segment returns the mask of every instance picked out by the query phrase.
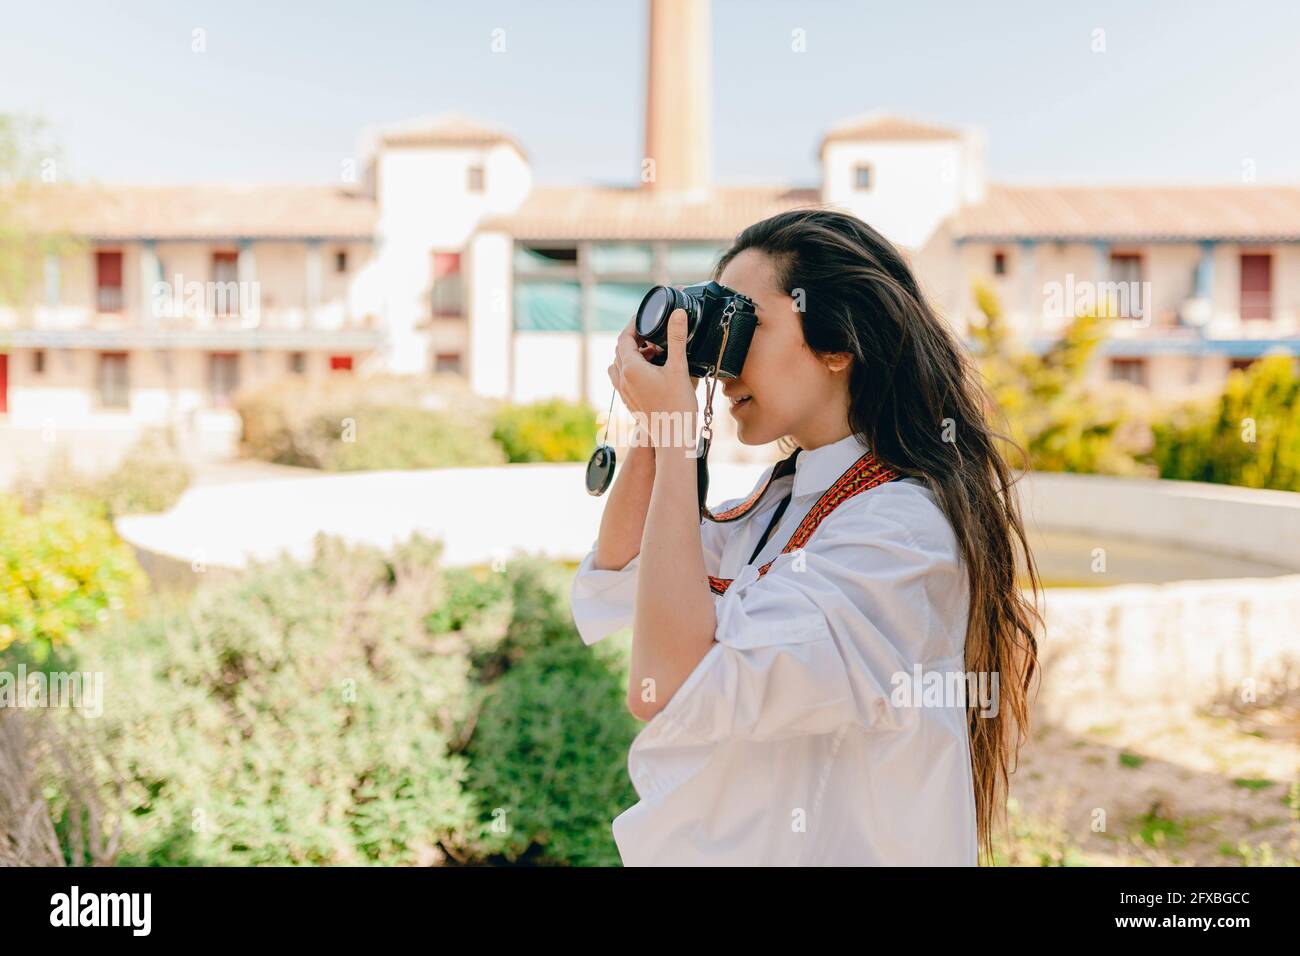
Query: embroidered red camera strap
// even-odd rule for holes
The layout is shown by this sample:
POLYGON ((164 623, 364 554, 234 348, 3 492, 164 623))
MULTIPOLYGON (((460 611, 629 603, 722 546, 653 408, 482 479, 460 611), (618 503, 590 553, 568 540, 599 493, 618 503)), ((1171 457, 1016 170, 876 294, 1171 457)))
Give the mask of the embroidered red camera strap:
MULTIPOLYGON (((843 473, 818 500, 797 527, 781 554, 789 553, 803 548, 818 526, 838 505, 855 496, 901 476, 876 458, 869 450, 843 473)), ((722 514, 729 515, 741 508, 746 513, 767 488, 772 479, 770 478, 759 490, 743 503, 722 514)), ((709 575, 710 589, 717 594, 724 594, 734 579, 717 577, 709 575)), ((777 559, 773 559, 759 568, 758 577, 763 576, 777 559)), ((794 456, 785 461, 793 462, 794 456)), ((773 478, 777 476, 774 468, 773 478)))

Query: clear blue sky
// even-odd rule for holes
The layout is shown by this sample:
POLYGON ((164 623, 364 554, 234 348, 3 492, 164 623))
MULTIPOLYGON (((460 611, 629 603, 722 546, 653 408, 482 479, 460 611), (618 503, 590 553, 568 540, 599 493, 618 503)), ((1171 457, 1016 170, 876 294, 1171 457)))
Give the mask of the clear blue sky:
MULTIPOLYGON (((0 111, 42 114, 53 126, 72 176, 112 182, 323 182, 334 180, 364 125, 453 110, 502 125, 523 141, 541 183, 632 182, 642 153, 646 0, 514 2, 473 0, 296 3, 30 0, 5 4, 0 35, 0 111), (191 53, 191 30, 206 29, 207 53, 191 53), (490 52, 492 29, 505 29, 506 53, 490 52)), ((992 178, 1028 182, 1239 182, 1244 159, 1253 160, 1260 181, 1300 181, 1300 2, 1203 2, 872 2, 713 0, 714 170, 719 181, 815 183, 818 136, 837 119, 876 108, 987 130, 992 178), (791 31, 806 30, 807 53, 791 53, 791 31), (1093 29, 1105 30, 1106 53, 1092 53, 1093 29)))

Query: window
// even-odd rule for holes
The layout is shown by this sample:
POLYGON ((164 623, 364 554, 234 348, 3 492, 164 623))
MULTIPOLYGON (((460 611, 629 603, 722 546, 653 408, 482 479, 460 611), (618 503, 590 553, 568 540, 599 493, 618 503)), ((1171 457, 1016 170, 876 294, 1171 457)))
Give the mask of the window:
POLYGON ((353 357, 350 355, 331 355, 329 358, 329 367, 331 371, 347 371, 349 372, 353 370, 353 357))
POLYGON ((1110 363, 1110 380, 1115 381, 1121 381, 1145 387, 1147 383, 1147 377, 1146 360, 1141 358, 1111 358, 1110 363))
POLYGON ((433 262, 432 312, 435 317, 446 318, 460 318, 463 314, 463 290, 461 276, 461 257, 459 253, 451 252, 434 253, 433 262))
POLYGON ((867 164, 860 164, 854 167, 854 186, 857 191, 867 191, 871 189, 873 185, 873 170, 871 165, 867 164))
POLYGON ((229 407, 239 384, 239 355, 235 353, 210 353, 209 358, 209 388, 211 405, 218 408, 229 407))
POLYGON ((304 352, 298 351, 289 353, 288 358, 288 369, 291 374, 304 374, 306 367, 306 357, 304 352))
POLYGON ((99 312, 120 312, 123 307, 123 254, 119 251, 97 251, 96 256, 96 272, 97 308, 99 312))
POLYGON ((997 276, 1003 276, 1007 274, 1007 260, 1006 253, 1002 251, 996 251, 993 256, 993 273, 997 276))
POLYGON ((35 350, 32 354, 32 371, 34 375, 42 375, 45 370, 45 350, 35 350))
POLYGON ((666 265, 670 281, 693 284, 705 280, 710 276, 725 249, 719 246, 691 243, 680 243, 667 246, 666 265))
POLYGON ((435 373, 461 374, 462 368, 462 358, 460 352, 441 352, 435 354, 435 373))
POLYGON ((1240 259, 1240 316, 1243 321, 1266 321, 1272 319, 1271 270, 1272 257, 1268 254, 1241 254, 1240 259))
POLYGON ((1230 360, 1230 370, 1237 371, 1247 371, 1255 364, 1257 360, 1253 358, 1234 358, 1230 360))
POLYGON ((126 408, 129 404, 128 356, 125 352, 104 352, 99 354, 98 378, 97 383, 100 406, 106 408, 126 408))
POLYGON ((238 253, 234 251, 213 251, 212 260, 212 279, 214 286, 211 297, 214 314, 220 316, 237 315, 239 310, 238 279, 238 253))
POLYGON ((485 191, 485 171, 482 164, 473 164, 468 167, 467 174, 467 190, 472 193, 481 193, 485 191))
POLYGON ((593 299, 594 311, 590 324, 591 331, 620 332, 630 323, 650 286, 648 282, 638 283, 602 283, 595 286, 593 299))
POLYGON ((335 272, 341 274, 347 272, 348 266, 348 260, 347 251, 341 249, 336 251, 335 256, 335 272))
POLYGON ((522 331, 547 331, 578 332, 581 327, 580 311, 581 307, 580 287, 576 281, 531 280, 516 281, 514 292, 514 324, 516 329, 522 331))
POLYGON ((1112 253, 1110 257, 1110 282, 1140 283, 1142 279, 1142 258, 1140 254, 1124 253, 1112 253))
POLYGON ((588 250, 587 262, 592 272, 598 274, 644 275, 648 278, 653 273, 654 265, 653 251, 651 246, 647 244, 617 243, 593 243, 588 250))
POLYGON ((514 260, 514 268, 517 273, 542 274, 560 272, 575 272, 577 264, 577 248, 573 246, 554 247, 544 246, 536 246, 519 243, 515 245, 514 260))

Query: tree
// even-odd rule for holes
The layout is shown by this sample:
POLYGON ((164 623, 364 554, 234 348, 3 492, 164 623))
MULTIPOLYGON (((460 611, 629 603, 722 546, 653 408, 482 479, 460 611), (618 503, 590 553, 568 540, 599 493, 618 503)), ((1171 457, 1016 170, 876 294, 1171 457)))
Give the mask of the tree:
POLYGON ((1300 491, 1300 377, 1296 375, 1295 359, 1288 355, 1272 355, 1253 365, 1249 370, 1232 372, 1223 393, 1211 402, 1193 403, 1180 408, 1168 421, 1155 424, 1153 456, 1161 477, 1241 485, 1248 487, 1300 491))
POLYGON ((1030 467, 1043 471, 1141 475, 1152 470, 1141 461, 1150 444, 1150 433, 1138 397, 1121 385, 1090 385, 1084 378, 1090 361, 1106 334, 1107 316, 1096 312, 1077 316, 1041 356, 1019 346, 1009 336, 997 296, 986 283, 977 283, 973 290, 982 320, 971 324, 978 364, 994 401, 1005 419, 1009 434, 1028 454, 1030 467))

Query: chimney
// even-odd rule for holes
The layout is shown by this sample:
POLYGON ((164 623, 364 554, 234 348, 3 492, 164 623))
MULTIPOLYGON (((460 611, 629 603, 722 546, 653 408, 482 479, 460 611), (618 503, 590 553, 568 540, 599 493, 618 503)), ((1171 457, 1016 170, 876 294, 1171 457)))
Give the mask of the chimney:
POLYGON ((642 187, 659 193, 703 197, 710 188, 711 141, 710 16, 708 0, 650 0, 649 49, 644 159, 654 161, 643 165, 642 187))

